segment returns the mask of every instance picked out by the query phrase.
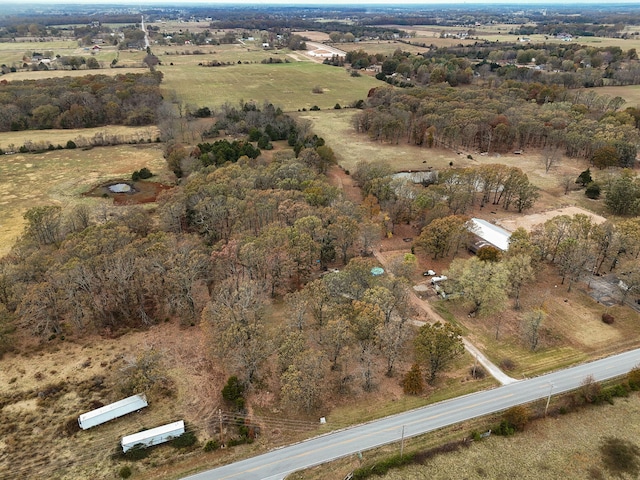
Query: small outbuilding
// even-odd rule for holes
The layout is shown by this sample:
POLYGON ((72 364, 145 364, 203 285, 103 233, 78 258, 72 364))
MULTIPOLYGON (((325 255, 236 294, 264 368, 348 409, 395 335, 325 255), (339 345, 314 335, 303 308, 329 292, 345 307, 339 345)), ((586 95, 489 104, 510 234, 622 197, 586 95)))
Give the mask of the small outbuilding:
POLYGON ((507 251, 509 247, 509 241, 511 233, 504 229, 488 222, 488 221, 476 218, 472 218, 470 222, 470 230, 475 237, 469 247, 471 251, 475 253, 481 248, 485 246, 492 246, 502 251, 507 251))
POLYGON ((140 410, 148 405, 146 397, 143 394, 135 395, 86 413, 80 415, 78 421, 80 428, 84 430, 101 424, 130 413, 140 410))
POLYGON ((125 453, 136 445, 140 445, 144 447, 148 447, 166 442, 172 439, 180 436, 185 433, 184 421, 179 421, 126 436, 121 439, 121 444, 122 448, 125 453))

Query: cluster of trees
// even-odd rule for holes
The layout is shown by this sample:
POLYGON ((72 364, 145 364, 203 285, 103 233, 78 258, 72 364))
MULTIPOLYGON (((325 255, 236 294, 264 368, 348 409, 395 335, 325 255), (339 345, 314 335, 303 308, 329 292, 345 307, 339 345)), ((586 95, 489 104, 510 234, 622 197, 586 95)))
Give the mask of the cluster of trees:
POLYGON ((640 278, 637 273, 640 269, 638 261, 640 253, 640 220, 636 218, 625 219, 615 223, 607 222, 599 224, 587 216, 578 214, 571 217, 564 215, 555 217, 538 226, 531 232, 530 243, 534 257, 542 261, 548 261, 556 265, 562 277, 562 282, 567 281, 569 291, 572 285, 589 274, 597 275, 615 270, 620 279, 627 284, 628 289, 623 289, 623 295, 638 291, 640 278))
MULTIPOLYGON (((404 360, 402 355, 415 332, 411 326, 406 278, 415 270, 415 256, 407 255, 394 259, 390 268, 394 275, 373 276, 370 269, 377 264, 372 259, 350 258, 358 252, 367 252, 380 236, 380 226, 369 219, 367 212, 340 198, 339 191, 326 183, 318 165, 319 153, 308 147, 297 156, 290 150, 276 153, 272 161, 244 156, 237 162, 203 168, 191 174, 182 185, 164 194, 158 202, 156 221, 142 207, 122 207, 115 215, 81 206, 69 211, 53 206, 31 208, 25 215, 28 229, 9 255, 0 261, 0 303, 18 326, 43 337, 144 326, 175 315, 185 324, 201 322, 210 334, 212 351, 246 386, 267 380, 273 359, 280 368, 272 373, 280 389, 282 405, 307 412, 317 407, 328 390, 346 393, 373 389, 382 375, 394 375, 404 360), (271 299, 284 297, 289 311, 287 325, 277 327, 264 311, 271 299), (346 265, 342 271, 321 276, 314 274, 336 261, 346 265)), ((430 382, 435 379, 435 370, 425 366, 430 382)))
MULTIPOLYGON (((370 65, 380 65, 381 71, 376 78, 401 86, 434 85, 446 82, 451 86, 466 85, 474 82, 482 84, 499 85, 508 80, 515 80, 569 88, 576 88, 609 85, 628 85, 640 83, 640 66, 636 49, 632 48, 625 52, 619 47, 585 47, 576 43, 536 44, 477 42, 471 46, 432 47, 426 53, 412 54, 399 48, 391 55, 373 54, 360 50, 347 53, 346 61, 355 69, 365 68, 370 65)), ((326 63, 337 65, 335 61, 326 63)))
MULTIPOLYGON (((609 212, 614 215, 621 216, 636 215, 640 213, 640 180, 631 169, 625 169, 617 173, 613 173, 609 171, 605 172, 601 178, 594 180, 592 176, 589 168, 581 173, 575 182, 585 187, 585 195, 590 198, 595 200, 600 198, 603 189, 606 193, 604 203, 609 212)), ((609 152, 597 152, 608 158, 605 166, 610 166, 615 165, 615 150, 609 148, 609 152)), ((594 163, 597 165, 602 158, 594 156, 594 163)), ((566 186, 571 179, 565 178, 566 186)), ((608 150, 604 148, 600 150, 608 150)))
POLYGON ((159 87, 163 75, 157 72, 144 74, 129 74, 113 76, 97 75, 17 81, 5 85, 0 96, 0 131, 57 128, 85 128, 111 124, 136 126, 153 124, 157 121, 156 112, 163 99, 159 87))
POLYGON ((220 166, 227 162, 236 162, 240 157, 245 156, 252 159, 257 158, 261 154, 260 149, 253 146, 250 142, 237 140, 230 142, 225 139, 212 143, 201 143, 197 145, 191 155, 197 158, 201 161, 203 166, 216 165, 220 166))
POLYGON ((382 375, 393 375, 410 338, 414 332, 408 319, 407 282, 400 277, 372 276, 370 270, 377 263, 368 259, 355 258, 340 272, 328 274, 307 284, 303 289, 288 294, 285 299, 288 311, 288 323, 277 336, 269 335, 268 321, 261 309, 258 284, 247 279, 239 281, 230 275, 213 296, 203 313, 203 321, 210 331, 215 355, 238 371, 243 382, 251 384, 264 379, 266 360, 275 356, 282 403, 293 410, 311 411, 321 403, 324 395, 330 391, 344 393, 373 390, 382 375))
MULTIPOLYGON (((43 337, 145 326, 175 315, 185 324, 201 323, 210 336, 211 350, 245 386, 269 380, 278 385, 282 406, 308 412, 319 406, 328 391, 346 394, 374 389, 382 375, 394 376, 407 360, 403 355, 416 333, 409 320, 408 282, 417 264, 411 253, 394 259, 388 269, 395 275, 373 276, 371 270, 377 262, 357 255, 369 252, 382 233, 375 204, 362 209, 341 198, 339 190, 326 182, 323 173, 334 158, 330 148, 304 124, 297 125, 272 106, 245 105, 240 108, 224 107, 217 119, 225 129, 247 132, 247 141, 200 143, 196 149, 174 145, 167 152, 186 150, 188 157, 201 164, 179 186, 160 195, 154 218, 139 206, 120 207, 117 213, 81 206, 68 211, 56 206, 35 207, 26 212, 27 229, 10 254, 0 261, 0 304, 10 323, 43 337), (275 153, 267 162, 249 141, 264 137, 287 141, 293 148, 275 153), (265 310, 274 299, 284 298, 288 314, 286 325, 276 325, 265 310), (338 262, 345 268, 318 277, 317 273, 338 262)), ((424 332, 415 345, 415 358, 430 384, 460 349, 459 332, 442 331, 424 332), (439 338, 454 350, 441 349, 439 359, 429 352, 439 338)))
POLYGON ((367 133, 373 140, 398 144, 402 140, 417 145, 429 147, 440 146, 457 149, 476 150, 482 152, 504 152, 516 148, 559 148, 571 157, 590 159, 600 147, 611 146, 616 149, 619 167, 633 166, 640 134, 638 130, 637 109, 633 108, 621 111, 624 99, 599 96, 592 91, 572 94, 563 89, 550 90, 541 85, 508 82, 496 89, 473 88, 463 90, 444 87, 430 87, 399 91, 388 88, 376 88, 366 102, 366 108, 354 117, 354 126, 358 132, 367 133))
MULTIPOLYGON (((528 177, 520 168, 497 164, 491 164, 468 168, 453 168, 433 173, 430 180, 425 180, 426 189, 408 179, 395 177, 389 165, 382 162, 362 162, 357 163, 357 170, 353 173, 353 177, 361 188, 364 196, 363 208, 374 214, 384 210, 392 232, 395 226, 401 223, 415 222, 422 226, 444 217, 464 214, 472 205, 501 205, 505 210, 514 207, 519 213, 532 207, 540 196, 539 189, 529 181, 528 177)), ((432 252, 436 258, 444 252, 432 252)))

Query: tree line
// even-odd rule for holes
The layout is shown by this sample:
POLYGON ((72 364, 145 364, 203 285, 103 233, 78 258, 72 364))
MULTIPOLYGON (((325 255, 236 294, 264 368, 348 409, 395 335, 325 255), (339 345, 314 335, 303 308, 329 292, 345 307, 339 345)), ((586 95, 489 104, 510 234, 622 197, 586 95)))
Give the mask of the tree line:
POLYGON ((471 88, 462 90, 449 87, 430 87, 399 91, 388 88, 376 88, 370 95, 363 110, 354 117, 354 126, 358 132, 368 134, 373 140, 397 144, 401 141, 425 147, 437 146, 483 152, 505 152, 513 149, 534 148, 560 148, 568 157, 579 157, 591 160, 598 148, 611 145, 616 151, 618 165, 622 167, 634 166, 639 138, 639 110, 633 107, 621 110, 624 100, 618 97, 599 96, 593 91, 571 93, 563 88, 549 90, 542 85, 513 82, 507 82, 497 89, 471 88))
POLYGON ((162 75, 159 71, 143 74, 128 74, 112 76, 102 75, 89 75, 82 77, 71 77, 16 81, 4 84, 0 101, 0 131, 16 131, 32 129, 69 128, 87 128, 112 124, 134 126, 150 125, 157 122, 157 109, 162 101, 160 86, 162 75))
MULTIPOLYGON (((435 85, 446 82, 451 86, 465 85, 473 83, 498 86, 509 80, 514 80, 570 88, 593 87, 607 85, 630 85, 640 83, 640 67, 636 50, 632 48, 625 52, 619 46, 601 47, 587 47, 574 43, 549 43, 539 44, 502 42, 498 43, 484 41, 469 45, 438 47, 432 45, 428 51, 414 54, 400 48, 390 55, 376 54, 359 49, 347 53, 345 60, 355 69, 365 68, 371 65, 377 65, 381 68, 376 78, 397 86, 435 85)), ((338 59, 328 59, 323 63, 340 66, 338 59)))

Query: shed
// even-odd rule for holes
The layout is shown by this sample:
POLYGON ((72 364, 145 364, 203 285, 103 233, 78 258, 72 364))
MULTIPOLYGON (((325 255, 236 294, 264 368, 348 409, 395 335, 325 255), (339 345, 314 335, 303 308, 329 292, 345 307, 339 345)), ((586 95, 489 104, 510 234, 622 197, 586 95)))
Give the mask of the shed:
POLYGON ((470 247, 472 251, 476 251, 483 246, 490 245, 502 251, 507 251, 509 247, 509 241, 511 233, 504 229, 488 222, 488 221, 476 218, 472 218, 470 222, 471 226, 470 231, 477 237, 470 247))
POLYGON ((101 424, 114 419, 141 409, 147 406, 147 398, 142 394, 134 395, 111 404, 101 407, 97 409, 80 415, 78 421, 80 428, 84 430, 101 424))
POLYGON ((141 445, 145 447, 148 447, 166 442, 185 433, 184 421, 179 421, 126 436, 121 439, 121 443, 123 452, 126 452, 136 445, 141 445))

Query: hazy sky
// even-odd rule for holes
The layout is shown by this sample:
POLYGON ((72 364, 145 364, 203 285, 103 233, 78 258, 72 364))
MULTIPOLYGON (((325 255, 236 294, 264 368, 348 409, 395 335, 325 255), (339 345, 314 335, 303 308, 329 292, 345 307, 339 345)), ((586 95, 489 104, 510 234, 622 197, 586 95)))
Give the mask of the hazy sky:
MULTIPOLYGON (((388 0, 299 0, 295 1, 289 0, 267 0, 263 1, 249 0, 132 0, 35 0, 33 1, 20 2, 20 5, 37 4, 85 4, 125 4, 134 6, 139 5, 172 5, 176 6, 188 4, 201 4, 205 5, 220 4, 245 4, 267 5, 271 4, 286 5, 324 5, 328 4, 351 5, 376 5, 399 6, 404 4, 419 5, 453 5, 476 4, 507 4, 515 6, 536 5, 552 5, 565 6, 587 4, 595 5, 602 4, 602 0, 472 0, 447 1, 443 0, 402 0, 398 1, 388 0)), ((638 0, 616 0, 604 4, 610 6, 617 4, 638 4, 638 0)), ((9 4, 16 5, 16 0, 0 0, 0 4, 9 4)))

